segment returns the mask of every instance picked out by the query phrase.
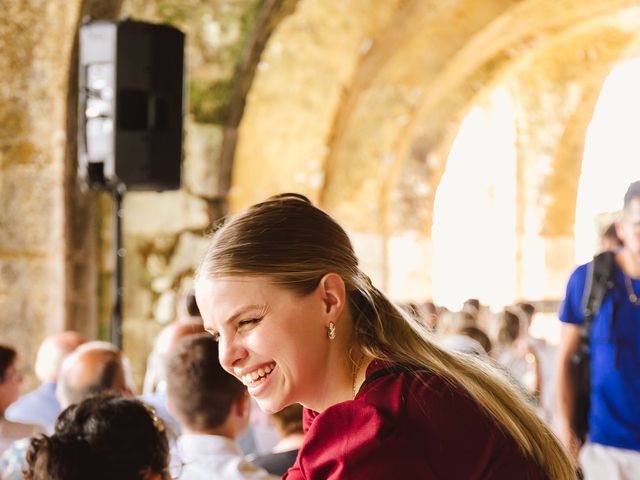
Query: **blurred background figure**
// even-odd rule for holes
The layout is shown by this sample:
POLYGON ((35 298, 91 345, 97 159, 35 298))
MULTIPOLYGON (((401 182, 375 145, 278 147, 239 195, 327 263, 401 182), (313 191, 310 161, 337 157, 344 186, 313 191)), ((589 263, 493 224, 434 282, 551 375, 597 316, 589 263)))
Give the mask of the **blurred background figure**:
MULTIPOLYGON (((56 395, 59 403, 63 409, 80 402, 89 396, 107 392, 118 395, 131 396, 132 389, 127 380, 127 368, 124 356, 115 346, 107 342, 93 341, 82 344, 66 357, 59 369, 59 375, 56 391, 56 395)), ((26 467, 26 453, 31 440, 29 436, 33 433, 28 433, 17 438, 0 458, 0 477, 4 480, 19 480, 23 479, 22 472, 26 467)), ((33 477, 37 478, 51 478, 49 477, 33 477)))
POLYGON ((169 470, 169 448, 163 425, 150 407, 135 399, 114 395, 100 395, 90 397, 64 410, 57 421, 54 434, 50 436, 42 435, 31 440, 27 455, 28 466, 24 478, 28 480, 115 480, 168 480, 172 477, 169 470))
POLYGON ((179 421, 182 433, 178 439, 177 451, 173 454, 185 465, 180 478, 184 480, 276 480, 264 470, 248 462, 236 441, 248 429, 251 404, 245 386, 236 378, 224 370, 218 361, 218 343, 210 334, 185 337, 179 342, 168 361, 167 389, 169 409, 179 421))
POLYGON ((531 303, 525 302, 519 302, 513 307, 513 311, 520 317, 521 322, 521 326, 524 330, 521 334, 529 349, 534 353, 539 365, 540 382, 539 403, 539 413, 548 425, 553 425, 553 417, 555 397, 555 358, 556 350, 555 346, 540 338, 535 337, 531 335, 531 327, 533 323, 536 311, 535 307, 531 303))
POLYGON ((491 354, 492 350, 492 343, 487 333, 478 326, 470 326, 460 329, 459 334, 472 339, 479 343, 483 350, 487 354, 491 354))
POLYGON ((482 356, 487 356, 491 348, 491 343, 489 337, 479 326, 477 317, 475 316, 476 310, 462 310, 458 312, 446 312, 441 316, 439 331, 439 344, 451 350, 482 356))
POLYGON ((17 422, 38 424, 43 426, 48 432, 52 432, 55 421, 62 409, 56 397, 55 392, 61 366, 65 358, 79 346, 86 341, 82 335, 74 331, 64 331, 46 337, 38 349, 35 365, 35 374, 41 382, 40 386, 34 390, 22 396, 10 406, 6 413, 7 419, 17 422))
POLYGON ((539 398, 542 387, 542 379, 539 360, 534 349, 522 335, 527 330, 522 326, 523 322, 517 313, 505 308, 504 310, 496 315, 496 337, 497 343, 494 348, 494 358, 509 371, 513 378, 517 381, 535 398, 539 398))
POLYGON ((428 300, 421 303, 417 305, 417 310, 419 318, 421 319, 423 323, 431 332, 435 333, 438 328, 439 314, 437 306, 433 302, 428 300))
POLYGON ((0 454, 4 452, 11 444, 15 440, 30 436, 43 430, 41 426, 37 425, 19 423, 8 420, 5 415, 8 406, 12 404, 19 396, 19 391, 22 380, 22 375, 18 369, 17 360, 17 352, 11 347, 0 344, 0 454))
POLYGON ((176 307, 177 321, 181 323, 201 325, 203 321, 197 304, 193 288, 188 288, 181 296, 181 298, 176 307))
POLYGON ((461 310, 468 313, 477 319, 480 315, 481 307, 480 301, 476 298, 469 298, 464 301, 461 310))
POLYGON ((98 341, 92 341, 82 345, 66 358, 62 366, 56 393, 58 399, 63 408, 81 401, 91 395, 99 393, 108 392, 129 396, 133 395, 133 386, 128 382, 127 367, 124 357, 117 347, 108 342, 98 341))
POLYGON ((143 393, 139 399, 154 407, 157 413, 166 424, 170 447, 174 449, 175 443, 181 432, 180 424, 170 412, 167 406, 167 362, 176 345, 186 336, 204 333, 201 316, 192 290, 188 289, 181 295, 176 308, 176 319, 165 326, 156 337, 152 351, 147 360, 147 365, 143 385, 143 393))
POLYGON ((166 358, 177 341, 187 334, 195 334, 204 332, 202 325, 202 319, 192 290, 188 290, 181 297, 176 308, 176 320, 166 325, 156 338, 153 349, 147 360, 147 366, 143 386, 143 395, 149 395, 158 392, 164 392, 166 389, 166 358))
POLYGON ((172 322, 163 329, 158 336, 154 345, 154 350, 151 355, 154 357, 153 364, 154 371, 153 375, 156 383, 153 386, 153 390, 140 396, 141 400, 154 407, 158 414, 162 419, 167 427, 167 434, 169 439, 170 447, 173 448, 177 439, 181 432, 180 424, 177 420, 170 412, 167 405, 167 363, 171 354, 182 339, 188 336, 205 333, 202 324, 189 323, 172 322))
POLYGON ((259 456, 252 459, 253 463, 263 468, 272 474, 280 476, 284 475, 288 469, 294 465, 299 449, 304 439, 302 413, 302 406, 299 404, 293 404, 270 416, 280 437, 280 441, 274 446, 271 453, 259 456))
POLYGON ((438 334, 442 338, 459 333, 463 329, 470 327, 478 327, 478 322, 477 317, 473 314, 465 310, 459 311, 446 311, 440 316, 438 334))

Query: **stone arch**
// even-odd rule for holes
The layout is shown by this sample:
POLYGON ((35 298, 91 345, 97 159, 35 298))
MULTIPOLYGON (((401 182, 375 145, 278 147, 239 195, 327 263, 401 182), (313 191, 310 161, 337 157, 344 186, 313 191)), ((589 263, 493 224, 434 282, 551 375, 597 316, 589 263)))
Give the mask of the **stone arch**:
MULTIPOLYGON (((363 11, 363 1, 301 3, 297 11, 276 32, 263 57, 263 64, 250 93, 235 159, 231 204, 234 210, 281 190, 294 190, 305 193, 338 216, 351 231, 366 234, 363 243, 375 243, 371 256, 380 258, 371 266, 383 279, 389 275, 387 244, 391 231, 408 230, 429 239, 434 194, 446 164, 447 151, 459 124, 473 102, 498 81, 510 81, 511 89, 523 88, 514 80, 519 72, 535 72, 546 57, 570 56, 568 51, 558 55, 553 49, 561 47, 578 48, 585 61, 572 60, 573 70, 562 78, 542 75, 540 81, 561 83, 560 90, 577 81, 580 91, 565 116, 554 144, 547 147, 553 172, 575 168, 575 161, 599 84, 614 58, 633 35, 637 8, 632 0, 576 2, 544 0, 480 2, 472 0, 427 5, 421 1, 389 2, 383 7, 363 11), (334 28, 331 42, 320 32, 306 29, 318 15, 330 16, 337 11, 350 18, 334 28), (337 58, 326 58, 333 47, 339 35, 344 35, 337 58), (294 74, 285 85, 278 73, 285 68, 294 74), (576 80, 584 66, 590 67, 584 80, 576 80), (437 39, 437 48, 426 49, 430 39, 437 39), (288 124, 287 117, 301 119, 299 125, 288 124), (292 52, 284 45, 295 45, 297 52, 292 52), (265 168, 255 168, 257 157, 265 168), (269 110, 277 105, 279 112, 273 115, 269 110)), ((563 190, 557 173, 539 177, 535 188, 527 187, 536 159, 523 159, 519 164, 521 218, 532 208, 533 190, 550 198, 541 216, 541 230, 552 236, 564 236, 571 203, 564 200, 576 187, 563 190)), ((519 120, 520 133, 541 128, 524 113, 519 120)), ((568 97, 566 92, 552 95, 557 100, 568 97)))

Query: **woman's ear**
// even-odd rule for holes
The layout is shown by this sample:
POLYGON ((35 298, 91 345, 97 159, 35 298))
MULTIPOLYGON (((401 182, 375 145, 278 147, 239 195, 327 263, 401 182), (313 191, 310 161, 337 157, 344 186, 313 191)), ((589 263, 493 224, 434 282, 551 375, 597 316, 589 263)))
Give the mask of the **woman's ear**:
POLYGON ((324 312, 336 320, 341 314, 344 309, 346 301, 346 287, 342 278, 337 273, 327 273, 321 279, 318 286, 318 291, 323 302, 324 308, 324 312))

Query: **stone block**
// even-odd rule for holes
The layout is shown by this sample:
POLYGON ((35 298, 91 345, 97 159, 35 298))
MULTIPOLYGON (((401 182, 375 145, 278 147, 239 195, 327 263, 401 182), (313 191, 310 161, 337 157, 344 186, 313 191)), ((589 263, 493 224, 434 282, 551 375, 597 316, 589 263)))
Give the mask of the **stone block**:
POLYGON ((186 139, 186 154, 183 168, 185 188, 191 193, 198 196, 212 199, 220 196, 227 192, 220 192, 220 154, 223 137, 223 130, 221 126, 206 124, 189 123, 186 139))
POLYGON ((56 249, 62 250, 63 234, 63 189, 60 169, 50 166, 24 164, 20 165, 12 164, 4 167, 0 176, 0 201, 3 207, 0 216, 0 245, 6 250, 19 252, 36 251, 40 252, 56 249))
POLYGON ((155 303, 154 310, 154 320, 159 323, 164 325, 172 321, 176 318, 176 294, 174 290, 170 290, 162 293, 155 303))
POLYGON ((62 266, 62 258, 50 257, 45 256, 41 257, 31 256, 7 256, 0 257, 0 292, 6 292, 14 294, 19 293, 25 293, 37 291, 53 291, 52 284, 55 285, 62 280, 64 273, 62 266))
POLYGON ((186 276, 191 277, 204 255, 210 240, 206 237, 199 236, 188 232, 181 234, 165 269, 153 280, 151 286, 154 291, 159 293, 166 292, 181 282, 181 278, 186 276))
POLYGON ((194 271, 204 256, 210 242, 209 238, 200 236, 187 232, 180 236, 178 243, 169 263, 167 274, 174 277, 180 276, 194 271))
POLYGON ((171 235, 183 231, 204 229, 210 224, 206 202, 179 190, 159 193, 153 192, 130 192, 125 195, 124 206, 123 227, 126 235, 146 237, 153 237, 159 235, 171 235))

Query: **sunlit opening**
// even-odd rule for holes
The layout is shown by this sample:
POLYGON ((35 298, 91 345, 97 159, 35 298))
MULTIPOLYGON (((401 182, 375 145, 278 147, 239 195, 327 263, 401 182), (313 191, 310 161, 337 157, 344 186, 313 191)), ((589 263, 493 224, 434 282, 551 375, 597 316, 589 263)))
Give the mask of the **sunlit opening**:
POLYGON ((511 303, 515 294, 516 161, 514 113, 510 97, 504 89, 497 88, 490 96, 488 105, 472 109, 462 123, 450 153, 446 169, 435 197, 433 231, 433 299, 438 304, 457 309, 467 297, 476 297, 494 309, 511 303))
POLYGON ((576 263, 587 262, 599 248, 599 235, 606 213, 614 212, 622 209, 622 198, 630 182, 640 178, 640 59, 635 59, 617 66, 607 78, 602 89, 586 136, 584 155, 578 190, 575 227, 575 241, 576 263))

